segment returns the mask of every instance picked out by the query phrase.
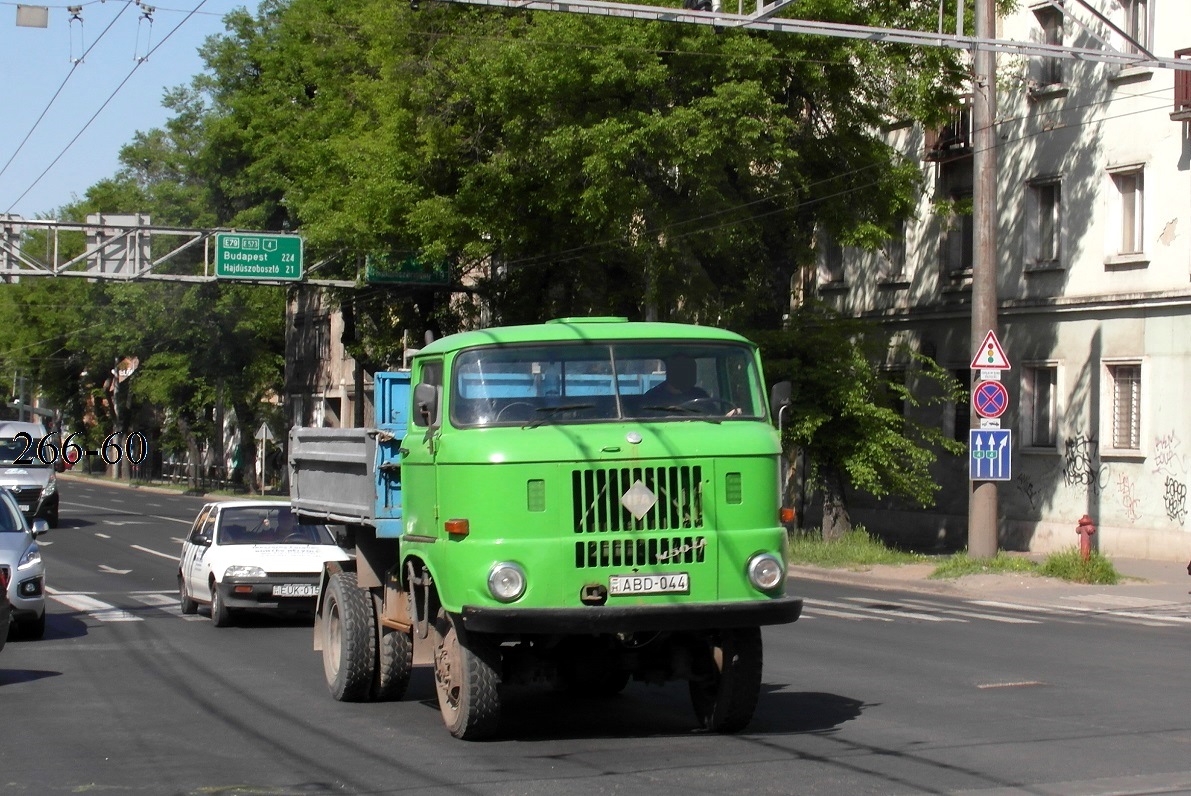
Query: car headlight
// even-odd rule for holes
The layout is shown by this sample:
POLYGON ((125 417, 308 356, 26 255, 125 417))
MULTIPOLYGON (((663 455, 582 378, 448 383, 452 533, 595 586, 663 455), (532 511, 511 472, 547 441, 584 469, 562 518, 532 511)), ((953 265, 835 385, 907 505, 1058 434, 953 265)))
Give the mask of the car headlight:
POLYGON ((17 570, 23 570, 38 564, 42 561, 39 546, 35 544, 28 547, 20 559, 17 565, 17 570))
POLYGON ((524 594, 526 587, 526 576, 521 567, 511 562, 501 562, 496 564, 491 568, 488 578, 488 587, 494 598, 502 602, 512 602, 524 594))
POLYGON ((754 587, 762 591, 772 591, 784 582, 785 572, 779 559, 771 553, 760 553, 752 557, 749 561, 747 569, 748 578, 754 587))
POLYGON ((267 573, 262 568, 257 566, 237 565, 233 565, 226 568, 224 572, 224 578, 265 578, 267 573))
POLYGON ((56 492, 56 478, 51 474, 47 484, 43 489, 42 493, 43 497, 48 497, 56 492))

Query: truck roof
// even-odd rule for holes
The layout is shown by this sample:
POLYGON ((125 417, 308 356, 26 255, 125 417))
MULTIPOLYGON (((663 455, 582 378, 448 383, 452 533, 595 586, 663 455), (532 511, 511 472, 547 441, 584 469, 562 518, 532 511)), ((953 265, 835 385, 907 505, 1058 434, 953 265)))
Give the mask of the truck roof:
POLYGON ((437 340, 421 349, 421 354, 441 354, 474 346, 548 342, 649 340, 675 340, 679 339, 723 341, 753 345, 750 341, 736 333, 714 327, 676 323, 650 322, 633 322, 621 317, 570 317, 551 320, 541 324, 500 327, 457 333, 437 340))

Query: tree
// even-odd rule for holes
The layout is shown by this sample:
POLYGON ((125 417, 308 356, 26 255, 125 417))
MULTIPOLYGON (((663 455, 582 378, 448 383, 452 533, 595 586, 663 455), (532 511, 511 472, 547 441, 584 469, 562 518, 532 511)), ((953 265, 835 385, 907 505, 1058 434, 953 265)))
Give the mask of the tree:
POLYGON ((883 332, 861 320, 843 318, 822 304, 807 304, 792 317, 787 331, 758 330, 748 334, 760 343, 770 379, 792 381, 794 405, 785 428, 784 444, 803 451, 808 461, 807 483, 823 493, 823 536, 828 539, 839 538, 851 528, 847 497, 848 489, 860 489, 878 498, 891 495, 923 507, 933 504, 938 487, 929 470, 941 452, 959 454, 964 446, 943 434, 938 426, 916 416, 920 408, 964 401, 962 385, 929 358, 909 350, 894 352, 901 363, 914 366, 907 375, 921 383, 912 390, 909 382, 892 379, 881 367, 887 360, 889 344, 883 332), (923 381, 934 385, 933 389, 922 389, 923 381))

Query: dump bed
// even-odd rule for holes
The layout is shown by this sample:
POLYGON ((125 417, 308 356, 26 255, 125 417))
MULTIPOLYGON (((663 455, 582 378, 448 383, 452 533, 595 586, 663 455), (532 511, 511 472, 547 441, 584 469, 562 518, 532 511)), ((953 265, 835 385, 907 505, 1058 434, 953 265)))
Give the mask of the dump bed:
POLYGON ((405 434, 410 379, 407 372, 376 373, 374 387, 377 424, 375 428, 292 428, 289 435, 289 476, 291 503, 295 511, 303 517, 336 524, 361 524, 378 526, 378 536, 400 535, 401 512, 400 444, 405 434))

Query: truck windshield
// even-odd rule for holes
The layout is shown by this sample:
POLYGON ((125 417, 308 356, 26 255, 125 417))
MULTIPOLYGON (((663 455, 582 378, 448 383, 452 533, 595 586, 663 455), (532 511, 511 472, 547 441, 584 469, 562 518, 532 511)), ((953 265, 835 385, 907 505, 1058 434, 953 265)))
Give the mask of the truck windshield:
POLYGON ((504 425, 533 426, 549 423, 596 422, 639 420, 702 420, 723 421, 764 419, 765 404, 752 350, 745 346, 697 341, 660 341, 604 344, 564 343, 476 348, 462 351, 455 359, 451 380, 450 415, 454 425, 463 427, 504 425))

